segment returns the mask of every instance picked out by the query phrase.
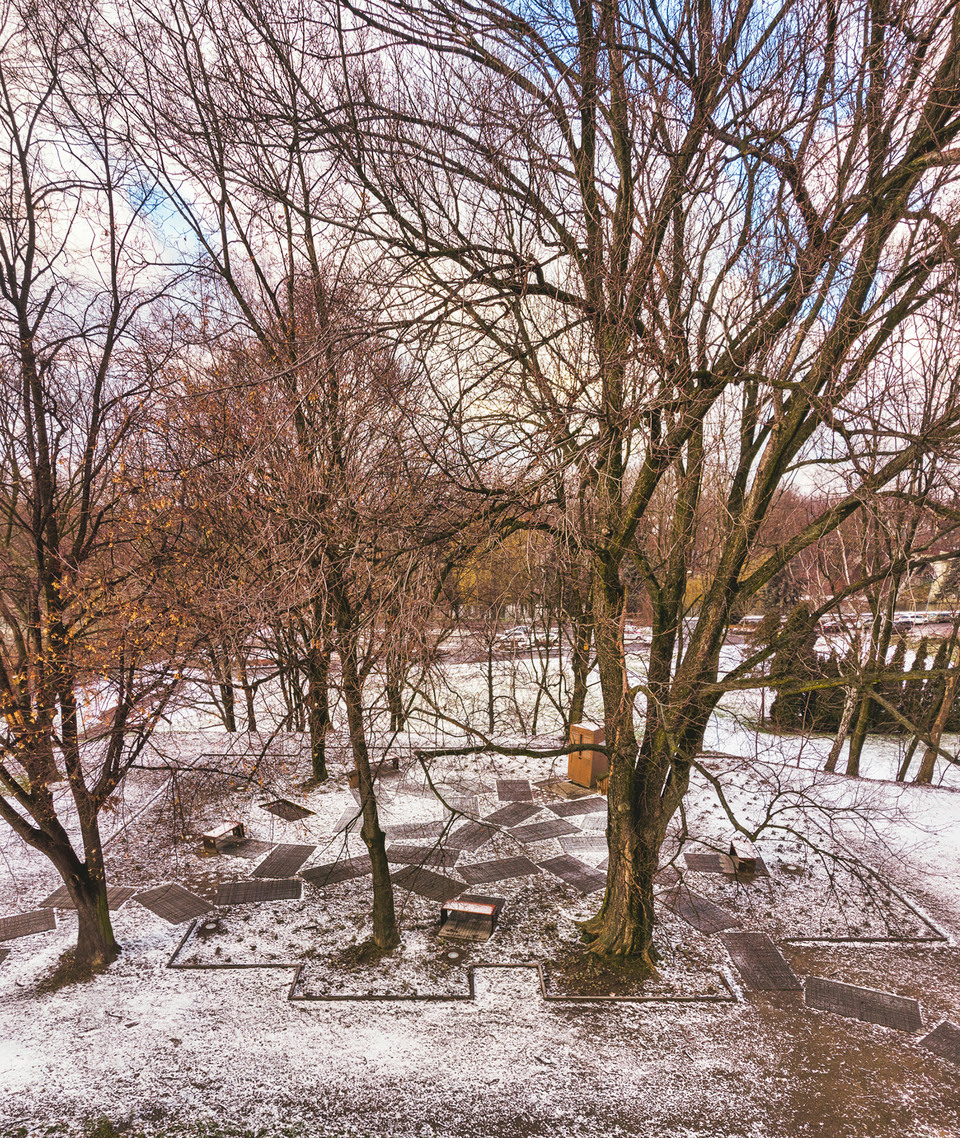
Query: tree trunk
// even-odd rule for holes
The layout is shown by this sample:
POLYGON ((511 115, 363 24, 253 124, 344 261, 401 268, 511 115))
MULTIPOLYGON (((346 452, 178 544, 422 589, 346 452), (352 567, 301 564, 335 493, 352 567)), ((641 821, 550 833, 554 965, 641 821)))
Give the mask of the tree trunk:
POLYGON ((390 717, 390 734, 395 734, 403 730, 407 717, 402 698, 404 675, 403 665, 397 660, 388 659, 386 666, 385 691, 390 717))
POLYGON ((571 663, 573 679, 569 712, 569 723, 582 722, 585 708, 591 643, 591 628, 588 620, 576 621, 572 629, 573 641, 571 663))
POLYGON ((208 653, 212 668, 214 678, 220 697, 219 707, 222 721, 226 731, 234 734, 237 730, 236 726, 234 690, 232 679, 232 665, 229 654, 225 652, 221 659, 212 648, 208 653))
POLYGON ((607 841, 610 855, 606 890, 600 912, 580 927, 591 952, 604 956, 633 958, 642 974, 656 975, 655 952, 653 946, 654 913, 653 880, 657 871, 661 839, 658 826, 641 824, 637 816, 633 763, 623 751, 613 755, 608 790, 608 812, 607 841))
POLYGON ((254 734, 257 730, 257 723, 255 707, 255 687, 249 681, 246 664, 243 654, 239 653, 237 662, 238 668, 238 675, 244 695, 246 708, 247 731, 254 734))
POLYGON ((598 563, 593 595, 597 606, 593 627, 604 707, 605 736, 610 758, 607 838, 610 857, 604 899, 599 913, 580 927, 591 952, 607 957, 630 957, 640 974, 657 975, 653 943, 654 915, 653 881, 657 868, 662 837, 657 806, 650 800, 648 783, 655 756, 643 766, 649 777, 642 781, 637 770, 638 746, 633 721, 633 701, 628 692, 629 685, 621 631, 625 597, 617 567, 611 560, 598 563))
POLYGON ((836 736, 823 769, 831 773, 835 772, 841 750, 848 733, 851 720, 857 705, 857 698, 856 689, 848 686, 845 690, 845 700, 841 719, 836 736))
POLYGON ((495 701, 493 659, 494 652, 492 638, 488 643, 486 665, 486 681, 488 701, 487 709, 488 729, 488 734, 492 735, 495 729, 495 701))
MULTIPOLYGON (((954 666, 946 687, 941 704, 929 735, 931 742, 938 746, 947 722, 951 713, 960 683, 960 666, 954 666)), ((915 784, 931 784, 933 777, 937 752, 934 747, 928 746, 925 751, 915 780, 915 784)))
POLYGON ((352 754, 358 776, 363 821, 361 835, 370 857, 373 885, 373 941, 382 950, 391 950, 401 943, 396 919, 392 884, 385 849, 385 836, 379 824, 373 777, 366 743, 363 712, 362 682, 357 663, 352 611, 343 582, 338 582, 332 590, 336 608, 336 619, 344 701, 346 707, 352 754))
POLYGON ((60 873, 74 903, 78 917, 78 935, 74 958, 74 964, 78 972, 102 970, 116 959, 121 950, 113 932, 107 901, 106 881, 96 819, 85 826, 86 861, 81 862, 70 845, 53 850, 49 855, 60 873))
POLYGON ((328 778, 325 750, 325 741, 331 725, 329 707, 329 649, 325 646, 314 645, 311 649, 308 661, 308 682, 307 689, 308 717, 311 751, 312 777, 320 783, 328 778))

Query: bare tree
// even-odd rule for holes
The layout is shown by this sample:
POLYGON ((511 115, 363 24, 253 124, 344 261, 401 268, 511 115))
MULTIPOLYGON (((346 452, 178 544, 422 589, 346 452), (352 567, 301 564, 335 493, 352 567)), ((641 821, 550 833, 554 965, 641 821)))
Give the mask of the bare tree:
POLYGON ((636 955, 652 969, 653 878, 667 825, 682 801, 707 721, 723 689, 719 654, 734 608, 928 453, 954 446, 960 409, 954 376, 943 377, 918 401, 915 376, 891 391, 887 364, 953 311, 957 110, 960 103, 960 15, 937 4, 791 3, 767 15, 747 3, 658 9, 606 0, 520 9, 489 3, 398 3, 338 6, 331 26, 323 9, 302 8, 297 21, 327 53, 331 31, 340 42, 339 75, 295 72, 283 25, 261 10, 244 10, 249 27, 298 91, 314 145, 328 148, 368 209, 361 226, 378 255, 390 252, 404 313, 436 331, 428 351, 446 364, 451 419, 472 410, 464 441, 513 452, 528 524, 566 529, 571 515, 544 491, 562 471, 570 494, 585 502, 574 537, 592 571, 592 619, 611 762, 608 886, 601 910, 583 929, 596 953, 636 955), (806 471, 840 488, 827 507, 762 557, 755 557, 757 536, 778 492, 806 471), (647 681, 638 687, 628 675, 622 631, 627 605, 625 565, 636 567, 654 617, 647 681), (723 488, 708 557, 700 540, 708 487, 723 488), (656 503, 672 503, 658 534, 648 528, 656 503), (890 411, 905 404, 928 409, 908 421, 890 411))
POLYGON ((176 633, 155 593, 158 546, 152 541, 126 469, 132 443, 155 407, 157 380, 166 351, 162 326, 153 311, 166 279, 142 222, 149 199, 138 172, 114 152, 108 138, 109 98, 94 86, 87 91, 82 109, 62 79, 70 58, 58 26, 40 27, 11 3, 3 6, 0 51, 0 133, 4 163, 0 223, 0 703, 0 816, 23 840, 50 859, 66 885, 80 918, 74 964, 82 971, 107 965, 118 953, 108 911, 99 816, 143 746, 175 683, 176 633))

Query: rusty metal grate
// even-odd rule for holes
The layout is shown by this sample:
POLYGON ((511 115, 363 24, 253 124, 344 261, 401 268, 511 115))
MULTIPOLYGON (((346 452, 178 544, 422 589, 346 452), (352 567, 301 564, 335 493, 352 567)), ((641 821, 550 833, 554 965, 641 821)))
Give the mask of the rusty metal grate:
MULTIPOLYGON (((114 911, 120 908, 138 890, 134 887, 107 885, 107 900, 109 910, 114 911)), ((41 907, 45 907, 61 909, 75 909, 75 905, 66 886, 62 885, 57 890, 41 903, 41 907)))
POLYGON ((472 885, 480 884, 540 873, 539 868, 531 861, 524 857, 516 857, 472 865, 458 866, 458 872, 472 885))
POLYGON ((49 908, 43 908, 36 911, 8 916, 0 919, 0 941, 4 941, 35 934, 56 928, 56 921, 54 911, 49 908))
POLYGON ((445 839, 445 843, 448 848, 455 850, 475 851, 481 847, 493 837, 494 831, 486 825, 475 822, 469 822, 449 834, 445 839))
POLYGON ((557 818, 518 827, 511 830, 511 835, 526 844, 578 833, 579 828, 563 819, 557 818))
POLYGON ((310 883, 319 887, 324 887, 351 880, 368 875, 372 872, 369 856, 363 855, 325 865, 314 867, 301 872, 300 876, 310 883))
POLYGON ((540 861, 539 866, 558 877, 585 895, 592 893, 604 888, 606 884, 606 875, 569 855, 565 854, 560 856, 540 861))
POLYGON ((694 872, 711 873, 719 874, 732 869, 732 861, 715 852, 685 852, 683 856, 686 868, 694 872))
POLYGON ((582 798, 547 804, 546 808, 560 817, 570 817, 594 813, 607 812, 607 801, 601 797, 591 796, 593 797, 582 798))
POLYGON ((411 845, 413 846, 393 845, 386 850, 387 857, 390 862, 417 866, 429 866, 443 868, 453 868, 460 854, 460 850, 450 849, 442 849, 435 846, 411 845))
POLYGON ((171 923, 176 924, 201 917, 213 908, 210 904, 177 884, 168 884, 137 894, 134 899, 140 904, 157 915, 171 923))
POLYGON ((501 801, 510 802, 533 802, 533 796, 532 789, 529 780, 497 779, 497 796, 501 801))
POLYGON ((253 871, 251 876, 261 878, 288 878, 296 874, 317 847, 313 845, 279 844, 253 871))
POLYGON ((229 882, 222 883, 219 887, 216 898, 217 905, 231 905, 291 899, 299 899, 302 892, 302 882, 298 879, 286 879, 266 878, 264 879, 229 882))
POLYGON ((721 934, 721 938, 748 989, 762 991, 800 991, 801 984, 785 959, 767 934, 753 931, 726 931, 721 934))
POLYGON ((950 1021, 945 1021, 919 1041, 920 1045, 937 1055, 960 1066, 960 1027, 950 1021))
POLYGON ((607 840, 605 834, 595 833, 586 834, 580 833, 573 835, 565 836, 560 838, 560 844, 566 853, 577 855, 586 853, 593 854, 608 854, 607 840))
POLYGON ((288 800, 281 798, 261 804, 261 808, 286 821, 297 821, 313 815, 314 812, 288 800))
POLYGON ((904 1031, 913 1031, 924 1027, 917 1000, 884 992, 817 977, 808 977, 805 984, 805 1003, 809 1007, 904 1031))
POLYGON ((424 898, 441 902, 458 896, 465 888, 464 884, 452 878, 435 873, 429 869, 415 866, 409 866, 391 875, 393 883, 424 898))
POLYGON ((681 886, 677 886, 662 893, 661 898, 667 906, 693 927, 708 935, 730 928, 741 927, 741 920, 704 898, 681 886))
POLYGON ((385 836, 392 840, 401 839, 425 839, 439 836, 444 831, 444 822, 440 820, 432 820, 427 822, 394 824, 382 827, 385 836))
POLYGON ((541 806, 516 802, 501 808, 487 816, 482 820, 487 823, 502 827, 511 827, 519 825, 527 821, 541 811, 541 806))

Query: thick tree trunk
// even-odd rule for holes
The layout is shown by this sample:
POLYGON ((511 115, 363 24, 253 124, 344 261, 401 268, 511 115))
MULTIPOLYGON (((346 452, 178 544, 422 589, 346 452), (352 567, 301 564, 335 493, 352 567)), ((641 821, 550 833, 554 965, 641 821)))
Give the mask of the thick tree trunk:
POLYGON ((74 958, 74 966, 78 972, 102 970, 116 959, 121 950, 113 932, 107 901, 106 880, 99 840, 99 831, 95 819, 84 827, 87 849, 85 861, 81 862, 70 845, 52 850, 49 855, 64 881, 76 908, 78 919, 78 935, 74 958))
POLYGON ((655 952, 653 946, 654 914, 653 881, 657 871, 661 838, 658 827, 641 823, 634 805, 636 799, 633 763, 626 753, 612 755, 611 773, 608 791, 608 815, 607 838, 610 857, 606 890, 601 908, 596 916, 582 925, 581 930, 591 952, 604 956, 633 958, 640 972, 656 975, 655 952))
POLYGON ((607 837, 610 857, 604 899, 599 913, 580 927, 591 952, 607 957, 630 957, 637 971, 653 976, 656 972, 653 932, 655 924, 653 886, 662 838, 657 807, 651 800, 637 769, 638 746, 633 721, 633 700, 630 695, 622 635, 624 593, 616 566, 611 561, 600 562, 594 584, 595 614, 593 626, 604 707, 605 736, 610 758, 607 837))

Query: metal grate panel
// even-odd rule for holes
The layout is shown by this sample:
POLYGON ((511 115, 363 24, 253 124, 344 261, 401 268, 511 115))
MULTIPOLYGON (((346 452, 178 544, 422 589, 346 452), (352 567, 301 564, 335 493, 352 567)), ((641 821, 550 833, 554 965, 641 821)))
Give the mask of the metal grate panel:
POLYGON ((521 824, 542 811, 539 806, 520 802, 505 806, 486 816, 483 820, 487 823, 502 827, 512 827, 521 824))
POLYGON ((50 908, 42 908, 36 911, 8 916, 0 919, 0 941, 4 941, 35 934, 56 928, 56 921, 54 911, 50 908))
POLYGON ((289 878, 298 872, 301 867, 315 850, 317 846, 310 844, 279 844, 253 871, 252 876, 260 878, 289 878))
POLYGON ((171 923, 176 924, 201 917, 212 909, 212 905, 193 894, 178 884, 168 884, 137 894, 134 898, 137 902, 157 915, 171 923))
POLYGON ((681 886, 677 886, 660 895, 663 902, 689 924, 705 934, 712 934, 729 928, 740 927, 741 920, 704 898, 681 886))
POLYGON ((800 991, 801 984, 787 962, 768 935, 753 931, 726 931, 721 934, 721 938, 748 989, 763 991, 800 991))
POLYGON ((684 852, 683 857, 687 868, 695 872, 712 873, 722 873, 732 870, 732 862, 729 858, 714 852, 684 852))
POLYGON ((530 780, 497 779, 497 796, 501 801, 510 802, 532 802, 533 796, 530 780))
POLYGON ((411 823, 405 823, 382 826, 385 836, 393 840, 400 839, 421 839, 437 837, 444 831, 444 822, 440 820, 432 820, 427 822, 411 823))
POLYGON ((581 834, 560 837, 560 844, 566 853, 573 854, 607 854, 608 847, 605 835, 599 834, 581 834))
POLYGON ((310 883, 319 887, 329 886, 368 875, 373 871, 368 856, 362 855, 357 857, 342 860, 329 864, 313 867, 307 870, 301 871, 300 876, 310 883))
POLYGON ((570 817, 594 813, 607 812, 607 801, 600 797, 592 796, 583 798, 548 804, 546 808, 560 817, 570 817))
POLYGON ((279 798, 270 802, 261 804, 261 808, 286 821, 297 821, 313 815, 313 811, 283 798, 279 798))
POLYGON ((831 1012, 903 1031, 912 1031, 922 1028, 923 1024, 918 1002, 914 999, 816 977, 808 977, 805 984, 805 1002, 807 1006, 818 1010, 831 1012))
POLYGON ((575 858, 565 854, 539 862, 539 866, 563 880, 585 895, 592 893, 604 888, 606 884, 606 875, 596 870, 575 858))
POLYGON ((465 888, 463 883, 425 868, 413 866, 409 866, 391 875, 394 884, 427 899, 442 902, 458 896, 465 888))
POLYGON ((487 826, 476 822, 469 822, 450 833, 445 839, 445 844, 449 849, 458 850, 475 851, 481 847, 493 837, 494 831, 487 826))
POLYGON ((471 885, 480 884, 539 873, 539 868, 531 861, 524 857, 517 857, 472 865, 459 866, 458 871, 471 885))
POLYGON ((524 843, 533 843, 572 834, 579 833, 578 827, 560 818, 556 818, 515 828, 510 831, 512 836, 524 843))
MULTIPOLYGON (((108 885, 107 890, 108 909, 114 911, 120 908, 137 891, 135 887, 108 885)), ((41 907, 45 907, 75 910, 75 905, 66 886, 62 885, 57 890, 41 903, 41 907)))
POLYGON ((230 905, 301 898, 302 882, 298 879, 266 879, 226 882, 219 886, 216 899, 217 905, 230 905))
POLYGON ((433 846, 415 845, 411 846, 393 845, 386 850, 389 862, 419 866, 430 866, 444 868, 453 868, 460 854, 460 850, 450 849, 443 849, 433 846))
POLYGON ((950 1021, 945 1021, 919 1041, 920 1045, 937 1055, 960 1066, 960 1027, 950 1021))

